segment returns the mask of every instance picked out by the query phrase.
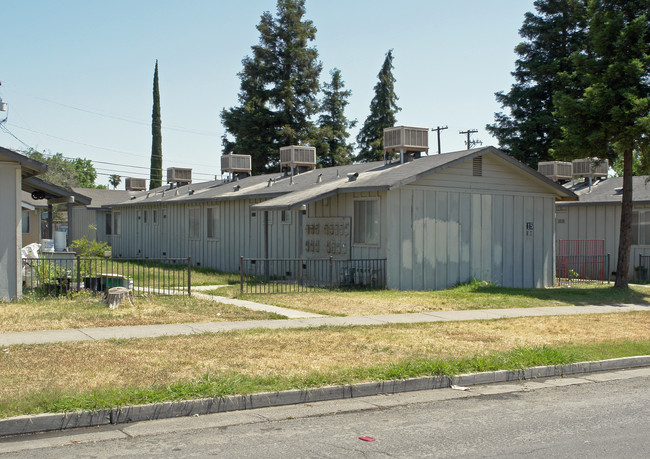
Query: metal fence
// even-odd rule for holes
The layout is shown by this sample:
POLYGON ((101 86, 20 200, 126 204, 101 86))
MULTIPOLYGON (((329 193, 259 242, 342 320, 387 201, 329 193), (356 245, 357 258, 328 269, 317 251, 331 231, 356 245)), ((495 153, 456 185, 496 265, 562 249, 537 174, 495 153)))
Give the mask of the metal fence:
POLYGON ((605 255, 561 255, 557 257, 557 282, 570 283, 609 282, 610 253, 605 255))
POLYGON ((38 296, 53 296, 64 295, 74 291, 104 292, 113 287, 125 287, 131 289, 135 295, 191 295, 191 271, 190 258, 128 259, 82 258, 71 253, 70 256, 60 255, 56 257, 26 258, 22 259, 23 293, 38 296))
POLYGON ((635 268, 636 277, 638 281, 646 282, 650 280, 649 269, 650 271, 650 256, 639 254, 639 264, 635 268))
POLYGON ((240 257, 240 289, 241 293, 260 294, 306 292, 318 289, 351 288, 386 288, 386 259, 368 259, 338 260, 331 257, 319 259, 270 259, 248 258, 240 257))

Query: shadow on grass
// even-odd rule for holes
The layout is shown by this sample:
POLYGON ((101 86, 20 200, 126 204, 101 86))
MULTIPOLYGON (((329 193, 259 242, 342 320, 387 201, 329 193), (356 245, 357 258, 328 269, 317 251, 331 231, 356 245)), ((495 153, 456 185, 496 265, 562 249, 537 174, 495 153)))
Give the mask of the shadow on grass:
POLYGON ((623 289, 613 287, 613 284, 595 284, 572 286, 561 286, 544 289, 525 289, 501 287, 479 282, 474 282, 469 284, 462 285, 450 290, 460 293, 465 292, 469 294, 480 294, 505 297, 512 296, 524 297, 544 301, 552 301, 572 304, 577 306, 614 304, 631 304, 650 305, 650 288, 640 286, 623 289))

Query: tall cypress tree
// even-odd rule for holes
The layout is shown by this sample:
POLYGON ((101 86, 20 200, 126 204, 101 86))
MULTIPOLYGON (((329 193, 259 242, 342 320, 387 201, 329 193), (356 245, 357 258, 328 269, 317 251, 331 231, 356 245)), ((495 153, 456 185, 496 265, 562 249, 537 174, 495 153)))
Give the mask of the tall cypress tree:
POLYGON ((161 123, 160 100, 158 76, 158 62, 156 59, 153 82, 153 98, 152 121, 152 144, 150 170, 150 190, 162 186, 162 144, 161 123))
POLYGON ((357 137, 357 141, 360 147, 360 151, 356 158, 359 162, 367 162, 379 160, 383 159, 383 128, 395 126, 396 120, 396 115, 401 109, 397 104, 398 97, 395 93, 394 85, 396 81, 392 73, 393 65, 392 49, 387 52, 383 65, 378 75, 378 83, 374 86, 375 95, 370 104, 370 114, 366 119, 357 137))
POLYGON ((318 112, 319 76, 322 68, 316 48, 308 46, 315 39, 316 29, 311 21, 305 19, 305 0, 278 0, 276 18, 268 12, 263 13, 257 28, 260 34, 259 44, 251 47, 252 55, 244 58, 242 70, 239 74, 241 82, 239 97, 239 106, 222 110, 221 119, 226 132, 223 138, 224 153, 250 154, 253 158, 253 173, 261 173, 276 167, 279 159, 279 147, 300 143, 315 138, 316 128, 310 118, 318 112))
POLYGON ((347 141, 349 135, 348 130, 356 125, 356 120, 348 120, 344 112, 351 94, 351 90, 344 90, 345 86, 339 69, 333 69, 330 73, 331 81, 323 85, 324 96, 321 105, 321 114, 319 118, 319 127, 318 138, 314 143, 317 149, 318 164, 327 167, 352 163, 354 146, 347 141))
POLYGON ((650 57, 650 1, 634 2, 626 0, 590 0, 588 14, 589 19, 588 48, 584 51, 573 55, 576 71, 571 75, 576 87, 585 87, 577 97, 572 92, 558 93, 555 98, 556 114, 561 123, 562 137, 557 143, 557 155, 580 157, 599 155, 614 155, 623 158, 623 183, 619 246, 615 286, 621 288, 628 287, 628 272, 630 261, 632 212, 632 182, 634 155, 640 156, 642 163, 648 164, 650 157, 650 57))
POLYGON ((515 51, 518 57, 515 63, 515 70, 512 74, 516 81, 507 93, 499 92, 495 94, 497 100, 509 113, 500 112, 495 114, 495 123, 485 126, 487 130, 498 139, 501 148, 512 156, 534 168, 538 162, 552 159, 549 150, 552 146, 552 142, 561 136, 559 123, 553 113, 553 96, 555 92, 571 86, 564 76, 573 71, 572 54, 584 48, 586 37, 585 26, 586 0, 538 0, 534 2, 536 14, 528 12, 519 31, 520 36, 526 40, 516 46, 515 51))

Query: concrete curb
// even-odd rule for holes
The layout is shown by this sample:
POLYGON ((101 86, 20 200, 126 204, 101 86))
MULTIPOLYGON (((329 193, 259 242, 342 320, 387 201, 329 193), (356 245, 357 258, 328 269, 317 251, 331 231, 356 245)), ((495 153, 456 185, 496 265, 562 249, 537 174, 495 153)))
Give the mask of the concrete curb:
POLYGON ((590 373, 602 371, 611 371, 650 366, 650 355, 646 355, 598 361, 581 362, 572 364, 533 367, 520 370, 506 370, 465 374, 451 377, 447 376, 438 376, 334 386, 304 390, 294 390, 183 401, 140 405, 94 411, 19 416, 0 420, 0 438, 4 437, 103 425, 128 423, 187 416, 204 415, 225 412, 307 403, 400 393, 405 392, 448 388, 453 385, 468 386, 590 373))

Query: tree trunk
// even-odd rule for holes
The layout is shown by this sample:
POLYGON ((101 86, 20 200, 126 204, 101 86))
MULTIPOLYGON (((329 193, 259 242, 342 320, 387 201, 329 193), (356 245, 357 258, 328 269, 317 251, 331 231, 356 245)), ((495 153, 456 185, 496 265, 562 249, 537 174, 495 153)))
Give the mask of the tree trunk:
POLYGON ((632 228, 632 208, 633 188, 632 184, 633 176, 633 151, 630 149, 625 151, 623 157, 624 161, 623 172, 623 187, 619 245, 618 257, 616 273, 616 278, 614 286, 620 288, 628 288, 628 275, 630 260, 632 228))
POLYGON ((122 302, 128 300, 129 304, 133 304, 131 300, 132 293, 129 289, 122 287, 113 287, 108 290, 106 297, 106 301, 109 305, 110 309, 114 309, 118 307, 122 302))

